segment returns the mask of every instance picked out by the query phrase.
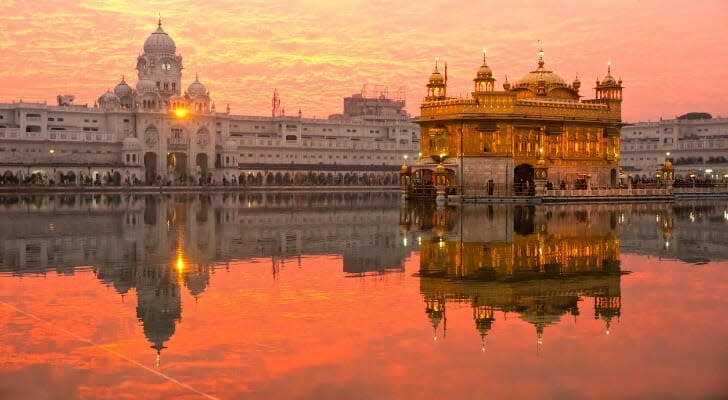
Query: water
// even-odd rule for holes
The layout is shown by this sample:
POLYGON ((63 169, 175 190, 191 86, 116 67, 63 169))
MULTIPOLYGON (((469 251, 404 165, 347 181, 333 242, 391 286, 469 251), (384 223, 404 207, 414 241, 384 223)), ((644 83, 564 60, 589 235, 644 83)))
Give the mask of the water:
POLYGON ((538 398, 718 398, 727 397, 728 325, 723 314, 728 307, 728 201, 626 204, 541 206, 473 205, 440 208, 427 204, 400 205, 397 193, 277 194, 0 196, 0 399, 140 398, 425 399, 538 398))

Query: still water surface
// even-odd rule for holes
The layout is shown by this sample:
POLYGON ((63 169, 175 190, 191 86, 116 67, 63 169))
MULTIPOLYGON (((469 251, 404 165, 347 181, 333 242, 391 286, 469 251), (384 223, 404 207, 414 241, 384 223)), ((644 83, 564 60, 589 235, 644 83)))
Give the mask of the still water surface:
POLYGON ((145 195, 73 195, 0 197, 0 399, 144 398, 401 399, 564 398, 725 398, 728 394, 728 323, 724 314, 728 307, 728 202, 518 206, 484 205, 438 208, 428 204, 400 204, 397 193, 145 195))

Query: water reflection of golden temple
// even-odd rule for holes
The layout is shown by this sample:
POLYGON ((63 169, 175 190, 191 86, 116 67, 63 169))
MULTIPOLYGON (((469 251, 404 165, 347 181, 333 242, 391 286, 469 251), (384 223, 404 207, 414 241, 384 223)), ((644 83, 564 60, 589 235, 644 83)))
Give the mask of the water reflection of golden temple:
POLYGON ((541 346, 545 327, 558 322, 564 314, 579 315, 579 303, 585 297, 593 298, 595 318, 603 320, 608 335, 611 321, 621 313, 619 238, 616 230, 618 213, 597 210, 591 207, 540 207, 496 205, 449 208, 417 203, 402 210, 401 227, 403 231, 416 230, 420 238, 420 289, 426 304, 426 312, 432 323, 436 337, 441 321, 445 321, 447 303, 469 303, 473 310, 474 323, 483 341, 496 322, 495 311, 514 312, 536 328, 537 342, 541 346))

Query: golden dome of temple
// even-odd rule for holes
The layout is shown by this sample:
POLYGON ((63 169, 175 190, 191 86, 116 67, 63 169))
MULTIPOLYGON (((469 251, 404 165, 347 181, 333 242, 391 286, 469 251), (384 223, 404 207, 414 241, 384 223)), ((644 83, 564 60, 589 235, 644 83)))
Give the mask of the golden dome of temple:
POLYGON ((565 81, 558 75, 551 71, 544 68, 543 51, 540 51, 539 55, 538 68, 535 70, 531 71, 513 85, 514 88, 535 88, 541 82, 545 83, 547 90, 554 87, 568 87, 565 81))
POLYGON ((487 65, 486 58, 486 54, 484 50, 483 57, 483 63, 480 67, 477 72, 477 78, 475 79, 488 79, 492 78, 493 74, 492 69, 487 65))
POLYGON ((431 84, 435 84, 439 85, 444 84, 444 79, 437 69, 435 69, 435 71, 430 75, 429 82, 431 84))

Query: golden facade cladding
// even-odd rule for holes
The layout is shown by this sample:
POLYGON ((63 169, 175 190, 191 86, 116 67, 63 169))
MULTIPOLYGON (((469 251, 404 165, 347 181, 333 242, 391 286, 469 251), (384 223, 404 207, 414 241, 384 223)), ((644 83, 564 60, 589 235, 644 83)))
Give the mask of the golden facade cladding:
POLYGON ((621 82, 611 77, 611 66, 604 80, 596 82, 595 99, 582 100, 579 91, 581 84, 578 79, 568 86, 559 76, 544 68, 543 53, 540 53, 538 68, 512 86, 506 80, 503 91, 495 91, 492 77, 480 71, 491 71, 484 60, 474 80, 474 90, 469 99, 446 97, 447 73, 443 80, 430 81, 427 86, 428 94, 421 105, 421 115, 418 121, 421 133, 421 154, 417 164, 413 167, 410 191, 434 182, 430 177, 435 173, 435 167, 439 162, 448 168, 449 176, 444 180, 449 186, 448 193, 467 192, 467 188, 477 188, 489 182, 508 185, 521 184, 525 185, 544 184, 548 181, 572 186, 587 179, 592 186, 615 186, 619 160, 622 88, 621 82), (534 168, 545 172, 540 175, 534 172, 534 168))

